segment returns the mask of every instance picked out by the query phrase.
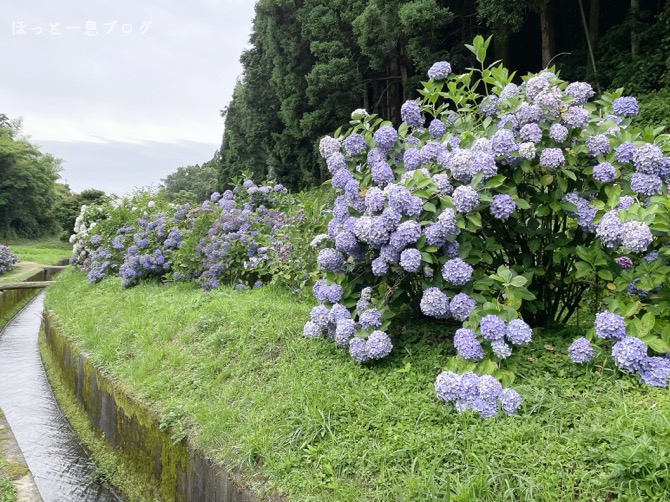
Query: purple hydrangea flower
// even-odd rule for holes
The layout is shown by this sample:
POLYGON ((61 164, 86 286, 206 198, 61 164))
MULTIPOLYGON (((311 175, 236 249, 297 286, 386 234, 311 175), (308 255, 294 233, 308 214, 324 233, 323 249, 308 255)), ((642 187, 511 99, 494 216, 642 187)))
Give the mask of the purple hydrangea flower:
POLYGON ((486 419, 494 417, 498 414, 498 400, 484 400, 481 396, 477 396, 470 406, 473 410, 477 412, 482 418, 486 419))
POLYGON ((445 402, 454 402, 459 398, 461 383, 461 375, 455 373, 450 371, 444 371, 437 376, 434 384, 437 398, 445 402))
POLYGON ((501 117, 496 127, 501 130, 504 129, 511 129, 512 131, 517 130, 519 126, 518 122, 516 118, 513 114, 506 114, 501 117))
POLYGON ((337 345, 343 348, 349 346, 349 341, 354 335, 356 331, 356 324, 353 319, 347 318, 349 319, 342 319, 337 322, 336 327, 334 339, 337 345))
POLYGON ((405 187, 397 185, 389 185, 386 190, 388 195, 389 206, 396 211, 407 216, 418 216, 421 212, 423 205, 422 200, 418 197, 412 195, 405 187))
POLYGON ((530 342, 532 337, 532 331, 529 325, 521 319, 512 319, 507 325, 505 334, 508 341, 515 345, 524 345, 530 342))
POLYGON ((422 161, 420 153, 417 149, 413 148, 409 148, 404 152, 403 157, 403 161, 406 171, 413 171, 421 167, 422 161))
POLYGON ((500 397, 502 393, 502 386, 500 382, 492 376, 487 374, 480 376, 477 386, 478 393, 481 398, 487 401, 497 401, 500 397))
POLYGON ((424 290, 420 304, 421 312, 426 316, 438 318, 445 318, 449 313, 450 307, 448 297, 436 287, 432 287, 424 290))
POLYGON ((476 306, 476 302, 464 293, 459 293, 454 296, 449 305, 450 312, 453 318, 461 322, 467 319, 476 306))
POLYGON ((439 119, 436 118, 431 121, 429 125, 428 130, 431 136, 436 139, 441 139, 446 132, 446 124, 439 119))
POLYGON ((482 347, 474 332, 470 329, 460 328, 454 333, 454 346, 459 356, 460 356, 469 361, 478 361, 484 358, 484 352, 482 347))
POLYGON ((340 252, 332 248, 325 248, 320 251, 317 260, 318 267, 324 271, 331 272, 340 273, 344 264, 344 257, 340 252))
POLYGON ((626 336, 626 327, 623 317, 606 310, 596 314, 594 325, 596 334, 600 339, 621 340, 626 336))
POLYGON ((367 350, 367 344, 364 338, 357 337, 353 337, 349 342, 349 352, 352 358, 357 362, 362 363, 370 359, 367 350))
POLYGON ((614 180, 616 176, 616 169, 608 162, 601 162, 593 168, 593 175, 594 180, 600 183, 608 183, 614 180))
POLYGON ((440 247, 446 242, 447 236, 447 232, 441 224, 437 223, 432 223, 424 229, 424 234, 426 237, 426 243, 431 246, 440 247))
POLYGON ((653 174, 648 174, 637 172, 632 174, 630 185, 631 189, 637 193, 646 197, 650 197, 661 192, 663 184, 662 180, 657 176, 653 174))
POLYGON ((483 338, 490 342, 498 340, 503 340, 506 334, 506 326, 504 321, 493 314, 490 314, 483 317, 480 321, 480 332, 483 338))
POLYGON ((562 149, 558 148, 546 148, 542 151, 539 162, 540 166, 544 167, 548 169, 553 170, 564 165, 565 163, 565 158, 562 149))
POLYGON ((530 123, 534 122, 538 122, 542 119, 543 115, 543 111, 539 106, 532 104, 525 103, 521 103, 521 104, 515 113, 515 116, 520 126, 530 123))
MULTIPOLYGON (((335 152, 326 159, 326 164, 328 169, 331 174, 334 174, 341 171, 347 171, 348 173, 347 167, 346 160, 343 154, 339 152, 335 152)), ((248 189, 248 191, 249 195, 253 195, 249 191, 252 189, 248 189)))
POLYGON ((491 348, 495 356, 502 360, 508 358, 512 353, 512 348, 508 344, 501 340, 498 340, 491 342, 491 348))
POLYGON ((427 73, 429 78, 433 80, 440 80, 446 78, 451 72, 451 67, 450 63, 444 61, 440 61, 433 64, 427 73))
POLYGON ((586 139, 586 144, 589 150, 589 154, 594 157, 600 155, 605 155, 610 152, 611 148, 610 141, 606 135, 602 134, 597 134, 586 139))
POLYGON ((437 160, 441 152, 445 151, 446 147, 440 143, 431 141, 427 143, 420 149, 420 153, 421 157, 423 163, 433 162, 437 160))
POLYGON ((509 415, 513 415, 517 413, 521 407, 522 401, 521 397, 516 390, 509 388, 504 388, 499 399, 503 411, 509 415))
POLYGON ((370 171, 373 182, 383 188, 394 180, 394 175, 392 169, 386 161, 381 161, 370 164, 370 171))
POLYGON ((322 331, 313 321, 309 321, 304 325, 303 332, 303 336, 309 338, 316 338, 321 337, 322 331))
POLYGON ((425 120, 421 113, 420 105, 414 100, 407 100, 401 107, 401 120, 410 126, 415 127, 422 127, 425 120))
POLYGON ((483 98, 479 106, 479 109, 482 116, 486 117, 490 117, 494 116, 497 112, 498 106, 498 96, 494 95, 488 95, 483 98))
POLYGON ((374 248, 378 249, 389 241, 389 233, 381 216, 377 217, 362 216, 354 223, 353 231, 357 239, 368 244, 374 248))
POLYGON ((549 136, 555 141, 560 143, 564 142, 567 138, 569 130, 564 126, 558 123, 554 123, 550 128, 549 132, 549 136))
POLYGON ((508 218, 515 210, 516 206, 514 201, 511 196, 504 194, 499 194, 494 196, 490 204, 489 208, 491 213, 493 217, 497 219, 504 220, 508 218))
POLYGON ((382 322, 382 317, 380 312, 375 308, 369 308, 360 313, 359 318, 359 322, 363 329, 373 329, 381 326, 382 322))
POLYGON ((324 305, 319 305, 314 307, 313 307, 310 313, 310 319, 319 329, 323 331, 327 328, 330 309, 324 305))
POLYGON ((370 187, 367 191, 365 195, 365 201, 367 209, 372 212, 378 212, 383 210, 385 205, 386 199, 381 189, 377 187, 370 187))
POLYGON ((617 204, 615 208, 617 211, 622 210, 626 210, 628 209, 636 202, 634 198, 630 196, 621 196, 619 199, 617 204))
POLYGON ((611 210, 604 214, 596 229, 596 234, 601 240, 604 246, 609 249, 614 249, 620 246, 622 242, 624 233, 624 227, 619 218, 617 210, 611 210))
POLYGON ((644 383, 651 386, 663 388, 668 387, 670 380, 670 359, 662 357, 647 357, 640 365, 638 372, 644 383))
POLYGON ((333 305, 330 310, 328 316, 328 322, 332 324, 337 324, 340 320, 347 319, 351 319, 351 314, 347 308, 343 305, 338 303, 333 305))
POLYGON ((542 138, 542 131, 538 124, 534 123, 530 123, 523 126, 520 130, 519 135, 522 141, 529 142, 536 144, 540 142, 542 138))
POLYGON ((312 289, 313 295, 317 301, 322 302, 336 303, 340 301, 342 297, 343 291, 341 286, 337 284, 328 285, 324 280, 318 280, 314 285, 312 289))
POLYGON ((594 96, 594 92, 591 85, 585 82, 572 82, 566 87, 565 92, 566 95, 574 98, 573 104, 582 105, 586 103, 590 98, 594 96))
POLYGON ((588 122, 589 116, 589 112, 585 109, 580 106, 571 106, 566 112, 563 117, 563 120, 568 129, 580 129, 584 127, 588 122))
POLYGON ((519 87, 513 83, 509 83, 502 89, 499 96, 501 100, 505 100, 517 96, 519 93, 519 87))
MULTIPOLYGON (((324 136, 320 141, 319 146, 319 150, 322 158, 327 159, 333 154, 340 151, 340 142, 334 138, 328 136, 324 136)), ((244 188, 248 188, 246 185, 244 188)))
POLYGON ((345 150, 348 155, 353 156, 357 156, 362 154, 365 150, 367 146, 365 140, 361 134, 357 133, 353 133, 344 139, 343 144, 345 150))
POLYGON ((653 236, 648 226, 644 222, 636 221, 628 221, 623 224, 623 236, 622 245, 634 252, 644 252, 653 241, 653 236))
POLYGON ((412 273, 418 272, 421 268, 421 259, 422 261, 421 253, 418 249, 414 248, 410 248, 402 251, 400 257, 400 266, 406 271, 412 273))
POLYGON ((538 94, 549 86, 549 82, 545 77, 541 76, 530 77, 526 83, 525 87, 526 91, 526 97, 529 102, 533 102, 535 98, 538 94))
POLYGON ((612 349, 612 357, 617 367, 626 372, 635 372, 642 369, 643 364, 647 358, 647 348, 643 341, 635 337, 628 336, 615 343, 612 349))
POLYGON ((352 173, 347 169, 340 169, 335 172, 332 178, 331 182, 332 186, 336 189, 344 190, 347 184, 354 179, 352 173))
POLYGON ((579 364, 583 364, 591 360, 594 352, 589 340, 583 337, 580 337, 574 341, 567 349, 568 354, 573 363, 579 364))
POLYGON ((458 286, 467 284, 471 277, 474 270, 470 265, 465 262, 460 258, 455 258, 447 261, 443 267, 442 271, 442 275, 445 281, 458 286))
POLYGON ((458 212, 467 213, 473 210, 479 202, 479 197, 476 191, 471 186, 463 185, 454 189, 452 196, 454 207, 458 212))
POLYGON ((631 163, 634 159, 637 152, 637 147, 631 142, 626 141, 621 143, 615 150, 615 157, 618 163, 631 163))
POLYGON ((373 359, 380 359, 387 356, 391 353, 393 346, 389 336, 384 331, 373 331, 367 339, 366 346, 366 351, 369 357, 373 359))
POLYGON ((382 126, 374 133, 373 138, 374 143, 380 148, 387 150, 392 149, 396 142, 398 137, 397 132, 392 126, 386 125, 382 126))
POLYGON ((633 264, 632 260, 628 257, 626 256, 622 256, 621 257, 617 257, 614 261, 624 270, 628 270, 628 269, 632 268, 633 264))
POLYGON ((660 149, 655 145, 647 143, 637 149, 633 158, 633 162, 635 167, 638 172, 648 174, 659 174, 659 167, 661 167, 664 161, 663 155, 660 149))
POLYGON ((612 102, 612 108, 614 113, 619 116, 623 117, 627 117, 636 116, 639 111, 638 103, 635 97, 625 96, 617 98, 612 102))
POLYGON ((650 263, 659 259, 659 251, 657 250, 652 250, 644 256, 644 260, 649 263, 650 263))
POLYGON ((397 228, 396 231, 391 234, 389 242, 391 246, 398 250, 402 250, 409 245, 415 243, 422 235, 420 223, 410 220, 401 223, 397 228))
POLYGON ((508 129, 498 129, 491 138, 492 147, 495 155, 500 156, 507 155, 517 148, 517 143, 513 132, 508 129))
POLYGON ((460 385, 458 399, 462 404, 472 403, 479 394, 478 388, 478 384, 481 378, 471 371, 470 371, 460 375, 460 385))

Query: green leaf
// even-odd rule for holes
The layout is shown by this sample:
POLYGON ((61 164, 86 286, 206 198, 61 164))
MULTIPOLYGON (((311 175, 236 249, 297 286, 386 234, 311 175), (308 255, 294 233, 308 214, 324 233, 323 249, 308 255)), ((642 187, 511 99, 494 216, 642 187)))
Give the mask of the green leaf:
POLYGON ((613 276, 612 272, 606 269, 602 269, 597 272, 598 277, 599 277, 604 280, 608 281, 612 281, 613 280, 613 276))
POLYGON ((531 206, 530 205, 526 200, 522 199, 516 199, 515 202, 516 207, 520 209, 530 209, 531 206))
POLYGON ((476 367, 475 372, 479 375, 488 374, 490 375, 498 369, 497 364, 489 359, 483 359, 476 367))
POLYGON ((514 277, 511 281, 511 285, 515 287, 522 287, 526 285, 528 281, 525 277, 519 275, 519 276, 514 277))

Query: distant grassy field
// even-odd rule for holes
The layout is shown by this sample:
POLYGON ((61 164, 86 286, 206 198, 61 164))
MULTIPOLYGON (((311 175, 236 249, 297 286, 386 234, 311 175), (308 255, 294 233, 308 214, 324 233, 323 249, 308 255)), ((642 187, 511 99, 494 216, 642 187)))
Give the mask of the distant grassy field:
POLYGON ((188 435, 208 454, 243 472, 244 482, 260 494, 282 494, 287 500, 342 501, 378 500, 533 501, 578 500, 670 500, 670 397, 667 390, 641 386, 636 378, 619 374, 603 353, 588 368, 574 366, 565 355, 568 343, 582 332, 576 327, 543 334, 542 339, 522 349, 523 361, 514 386, 526 400, 519 416, 485 420, 468 413, 458 414, 435 398, 433 383, 453 349, 445 327, 432 328, 410 321, 405 329, 393 333, 394 353, 376 364, 360 366, 328 340, 306 340, 300 334, 312 304, 297 301, 290 293, 272 288, 236 292, 231 287, 204 293, 192 285, 145 284, 125 291, 116 278, 89 286, 83 274, 67 270, 47 292, 47 306, 54 311, 63 331, 92 356, 93 361, 138 396, 150 402, 162 414, 175 439, 188 435))
POLYGON ((25 262, 32 262, 47 265, 52 265, 71 256, 72 245, 66 242, 62 242, 56 237, 34 241, 17 241, 8 243, 11 251, 19 256, 20 261, 25 262))

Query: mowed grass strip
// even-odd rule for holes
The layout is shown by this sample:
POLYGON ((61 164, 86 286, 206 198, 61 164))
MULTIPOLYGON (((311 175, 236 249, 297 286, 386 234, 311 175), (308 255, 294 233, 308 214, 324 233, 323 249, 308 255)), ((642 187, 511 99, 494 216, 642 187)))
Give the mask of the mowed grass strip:
POLYGON ((458 414, 435 398, 432 384, 453 351, 446 327, 410 322, 407 328, 391 333, 396 347, 390 357, 371 365, 359 365, 329 340, 305 340, 300 333, 312 306, 285 291, 269 287, 238 292, 231 287, 205 293, 195 286, 146 284, 124 291, 116 278, 89 286, 83 274, 67 270, 47 292, 47 307, 53 310, 64 333, 93 355, 93 361, 162 415, 176 441, 187 434, 196 445, 240 474, 243 482, 261 495, 283 495, 287 500, 342 501, 378 500, 535 501, 576 500, 662 500, 670 495, 670 401, 667 390, 642 386, 636 377, 619 374, 603 353, 588 367, 577 367, 564 355, 568 344, 583 332, 572 326, 556 332, 544 331, 531 345, 518 349, 521 360, 514 385, 525 400, 520 416, 483 420, 472 414, 458 414))

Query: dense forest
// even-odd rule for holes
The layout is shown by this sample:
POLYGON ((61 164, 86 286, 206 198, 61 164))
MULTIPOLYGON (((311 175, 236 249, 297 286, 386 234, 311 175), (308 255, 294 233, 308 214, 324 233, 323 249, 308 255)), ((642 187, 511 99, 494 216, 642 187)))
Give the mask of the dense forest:
POLYGON ((271 177, 295 189, 324 181, 325 167, 318 155, 318 139, 348 122, 351 111, 360 107, 399 124, 401 103, 417 96, 413 93, 433 61, 449 60, 457 72, 473 64, 471 53, 464 47, 478 34, 493 35, 492 61, 499 60, 519 75, 555 66, 564 79, 589 81, 597 89, 624 88, 641 99, 641 119, 660 125, 668 117, 665 90, 669 83, 670 5, 664 0, 569 0, 411 0, 260 0, 256 5, 249 49, 241 55, 244 72, 227 107, 221 112, 226 122, 220 154, 219 185, 221 189, 245 171, 257 179, 271 177))

